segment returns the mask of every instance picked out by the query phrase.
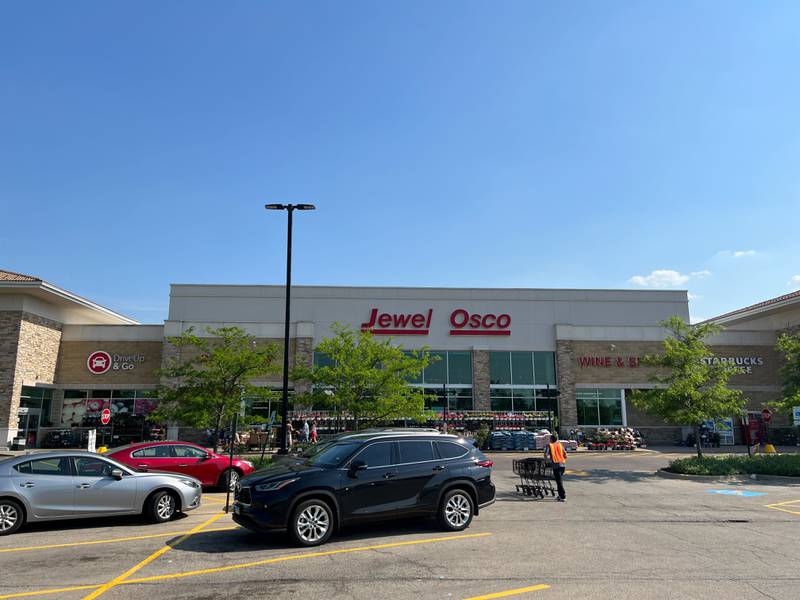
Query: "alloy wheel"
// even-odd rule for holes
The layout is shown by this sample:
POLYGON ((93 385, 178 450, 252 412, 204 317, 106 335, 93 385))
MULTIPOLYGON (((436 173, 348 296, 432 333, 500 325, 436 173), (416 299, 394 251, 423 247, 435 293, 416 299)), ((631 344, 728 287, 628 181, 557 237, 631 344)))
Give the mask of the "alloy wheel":
POLYGON ((464 526, 470 518, 471 512, 471 506, 468 498, 461 494, 456 494, 449 499, 445 507, 445 517, 450 525, 456 528, 464 526))
POLYGON ((230 471, 228 475, 228 486, 231 491, 235 491, 236 487, 239 482, 240 477, 238 471, 230 471))
POLYGON ((315 543, 322 539, 326 534, 330 526, 330 518, 328 513, 321 505, 315 504, 309 506, 298 515, 296 526, 298 535, 304 542, 311 543, 315 543))
POLYGON ((7 531, 13 528, 16 524, 19 518, 18 510, 13 505, 5 504, 0 506, 0 531, 7 531))
POLYGON ((156 511, 160 519, 167 520, 173 515, 175 508, 175 499, 170 495, 165 493, 158 501, 156 508, 156 511))

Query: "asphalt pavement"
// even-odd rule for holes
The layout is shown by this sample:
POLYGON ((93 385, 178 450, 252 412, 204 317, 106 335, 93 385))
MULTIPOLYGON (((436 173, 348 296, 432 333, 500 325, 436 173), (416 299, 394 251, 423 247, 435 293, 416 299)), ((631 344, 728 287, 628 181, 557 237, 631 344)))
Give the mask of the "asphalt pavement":
POLYGON ((296 598, 300 599, 451 598, 466 599, 508 597, 554 599, 574 598, 605 599, 718 598, 796 600, 800 595, 800 486, 759 482, 750 484, 702 483, 663 479, 652 474, 684 451, 622 453, 581 453, 568 458, 567 503, 534 499, 516 494, 511 461, 519 454, 495 454, 494 480, 498 488, 498 503, 482 511, 468 530, 457 534, 441 532, 433 521, 417 520, 346 529, 321 548, 294 548, 282 534, 259 536, 237 527, 223 511, 224 493, 205 494, 203 507, 165 525, 154 525, 128 518, 37 524, 0 540, 0 598, 194 598, 296 598))

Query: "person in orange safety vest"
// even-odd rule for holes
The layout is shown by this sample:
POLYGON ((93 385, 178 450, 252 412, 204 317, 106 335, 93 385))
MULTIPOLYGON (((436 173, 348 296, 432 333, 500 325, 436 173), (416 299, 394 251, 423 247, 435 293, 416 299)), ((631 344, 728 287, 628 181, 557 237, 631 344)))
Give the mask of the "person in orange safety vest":
POLYGON ((566 453, 561 443, 558 442, 558 436, 554 434, 550 436, 550 443, 545 447, 544 454, 545 458, 552 467, 554 478, 556 482, 558 493, 557 501, 561 502, 565 501, 566 495, 563 483, 563 475, 565 471, 565 467, 567 458, 566 453))

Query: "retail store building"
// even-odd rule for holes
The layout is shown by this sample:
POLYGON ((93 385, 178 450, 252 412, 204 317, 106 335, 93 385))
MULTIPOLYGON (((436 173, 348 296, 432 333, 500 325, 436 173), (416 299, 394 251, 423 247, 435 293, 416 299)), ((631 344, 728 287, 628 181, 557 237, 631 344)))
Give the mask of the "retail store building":
MULTIPOLYGON (((641 356, 659 351, 665 332, 656 324, 673 314, 689 320, 686 291, 413 288, 294 286, 290 332, 290 368, 295 364, 311 365, 325 359, 313 352, 317 344, 330 334, 335 321, 391 337, 408 349, 426 347, 442 356, 413 383, 440 397, 432 402, 433 409, 442 407, 446 393, 452 411, 551 411, 558 416, 561 429, 628 426, 640 428, 651 442, 670 443, 681 436, 681 427, 671 427, 637 411, 627 399, 630 390, 651 386, 649 370, 641 364, 641 356)), ((94 426, 102 408, 130 417, 145 416, 157 404, 158 368, 177 350, 164 340, 191 328, 202 334, 208 327, 239 326, 260 340, 282 344, 284 299, 283 286, 239 285, 171 285, 168 319, 158 325, 143 325, 33 277, 0 271, 0 445, 22 437, 32 446, 56 429, 94 426)), ((733 383, 746 392, 753 412, 781 393, 778 372, 780 357, 774 349, 777 332, 800 325, 800 294, 794 294, 719 317, 728 329, 712 341, 716 355, 744 367, 733 383)), ((280 376, 257 383, 278 388, 280 376)), ((308 389, 303 381, 291 385, 299 393, 308 389)))

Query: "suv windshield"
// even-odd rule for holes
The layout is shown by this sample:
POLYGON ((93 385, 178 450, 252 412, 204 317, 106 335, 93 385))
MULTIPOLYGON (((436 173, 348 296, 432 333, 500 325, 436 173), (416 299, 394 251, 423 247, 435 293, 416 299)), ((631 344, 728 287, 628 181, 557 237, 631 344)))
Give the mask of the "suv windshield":
POLYGON ((332 442, 321 447, 307 458, 306 464, 324 467, 338 467, 349 457, 356 448, 362 445, 362 441, 343 441, 341 442, 332 442))

